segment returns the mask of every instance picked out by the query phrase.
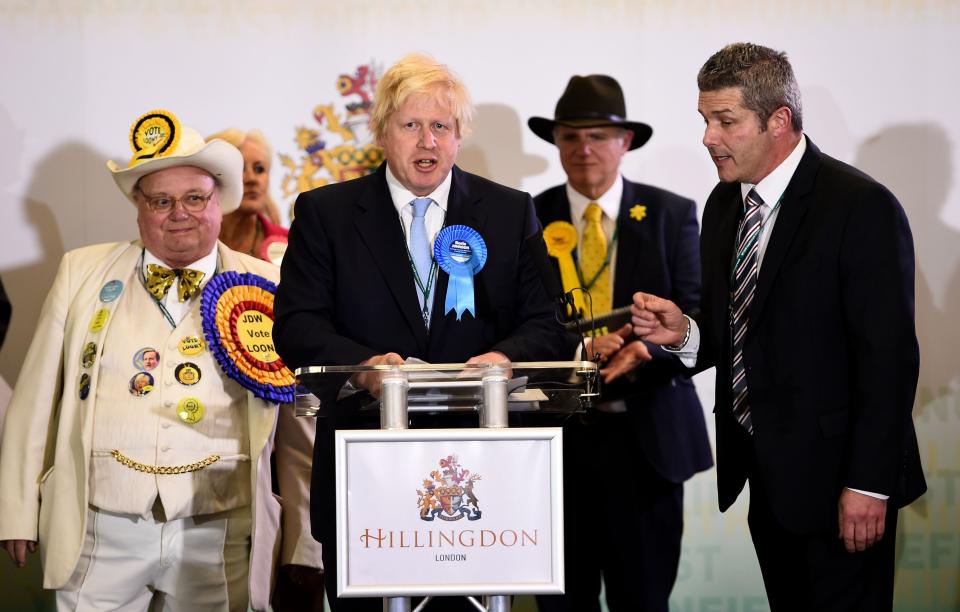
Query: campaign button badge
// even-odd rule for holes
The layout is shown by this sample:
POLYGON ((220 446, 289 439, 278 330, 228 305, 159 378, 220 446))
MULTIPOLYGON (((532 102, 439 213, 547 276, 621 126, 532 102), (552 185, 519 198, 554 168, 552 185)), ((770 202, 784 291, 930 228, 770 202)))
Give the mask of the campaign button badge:
POLYGON ((107 303, 111 302, 117 299, 122 292, 123 288, 123 283, 118 280, 111 280, 103 286, 100 292, 100 301, 107 303))
POLYGON ((96 357, 97 345, 93 342, 88 342, 83 349, 81 361, 83 369, 89 369, 94 364, 96 357))
POLYGON ((90 378, 89 374, 85 373, 81 375, 79 387, 79 396, 80 400, 84 400, 88 397, 90 389, 90 378))
POLYGON ((180 341, 178 347, 179 352, 185 356, 194 356, 203 352, 206 348, 203 338, 196 336, 185 336, 180 341))
POLYGON ((181 384, 189 386, 198 383, 201 377, 201 373, 199 367, 195 364, 189 362, 185 362, 178 365, 175 370, 175 377, 181 384))
POLYGON ((128 387, 131 394, 137 397, 141 397, 151 392, 154 386, 154 378, 149 372, 139 372, 130 379, 128 387))
POLYGON ((89 328, 91 332, 96 333, 102 330, 106 324, 110 314, 106 308, 99 308, 94 314, 91 320, 90 326, 89 328))
POLYGON ((135 368, 152 372, 158 365, 160 360, 160 353, 155 347, 145 347, 138 350, 134 355, 132 362, 135 368))
POLYGON ((198 398, 188 397, 180 400, 177 407, 178 413, 178 417, 184 422, 188 424, 194 424, 202 420, 204 413, 204 407, 198 398))

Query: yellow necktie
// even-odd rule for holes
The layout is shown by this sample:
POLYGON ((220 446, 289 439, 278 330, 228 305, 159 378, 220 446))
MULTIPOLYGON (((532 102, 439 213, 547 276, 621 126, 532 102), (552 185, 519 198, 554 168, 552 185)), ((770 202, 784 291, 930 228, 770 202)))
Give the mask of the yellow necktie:
POLYGON ((612 308, 612 298, 609 266, 607 260, 607 253, 608 243, 601 224, 603 212, 599 205, 595 202, 590 202, 584 213, 586 224, 584 228, 579 252, 581 267, 582 279, 592 298, 592 313, 594 317, 601 316, 610 312, 612 308))
POLYGON ((179 277, 178 292, 178 301, 183 302, 195 295, 205 274, 202 272, 186 268, 172 270, 156 264, 147 264, 147 270, 146 289, 159 301, 163 301, 175 278, 179 277))

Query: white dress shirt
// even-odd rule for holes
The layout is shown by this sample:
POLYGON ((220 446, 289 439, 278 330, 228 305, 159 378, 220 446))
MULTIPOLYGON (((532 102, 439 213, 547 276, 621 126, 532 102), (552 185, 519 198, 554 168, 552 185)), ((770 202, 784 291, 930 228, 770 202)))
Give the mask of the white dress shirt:
MULTIPOLYGON (((427 208, 424 221, 432 254, 433 245, 437 235, 443 227, 448 204, 449 194, 452 182, 452 172, 450 172, 434 191, 425 197, 433 200, 427 208)), ((386 171, 386 179, 388 187, 394 206, 397 210, 409 248, 410 228, 413 218, 413 208, 412 201, 420 196, 414 194, 404 187, 391 171, 388 163, 386 171)))
MULTIPOLYGON (((619 212, 623 191, 623 179, 621 175, 607 191, 598 198, 594 200, 587 197, 577 191, 567 182, 566 187, 566 192, 570 205, 571 221, 577 231, 578 245, 581 240, 586 225, 584 214, 590 202, 597 202, 603 213, 601 221, 602 228, 609 243, 613 236, 616 229, 616 222, 619 212)), ((610 252, 609 268, 611 292, 614 285, 614 279, 617 245, 614 244, 610 252)))

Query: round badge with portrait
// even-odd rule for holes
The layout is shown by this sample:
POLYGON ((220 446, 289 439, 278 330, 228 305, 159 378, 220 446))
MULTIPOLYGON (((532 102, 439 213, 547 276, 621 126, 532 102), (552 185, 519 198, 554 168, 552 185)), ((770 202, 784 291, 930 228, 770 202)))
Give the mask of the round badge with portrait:
POLYGON ((141 397, 151 392, 154 386, 154 378, 149 372, 139 372, 129 379, 128 389, 131 394, 136 397, 141 397))
POLYGON ((84 347, 81 358, 81 364, 84 369, 90 369, 94 363, 96 358, 97 346, 94 342, 88 342, 84 347))
POLYGON ((160 357, 160 353, 156 348, 150 347, 144 347, 136 352, 133 359, 133 364, 135 368, 151 372, 159 365, 160 357))

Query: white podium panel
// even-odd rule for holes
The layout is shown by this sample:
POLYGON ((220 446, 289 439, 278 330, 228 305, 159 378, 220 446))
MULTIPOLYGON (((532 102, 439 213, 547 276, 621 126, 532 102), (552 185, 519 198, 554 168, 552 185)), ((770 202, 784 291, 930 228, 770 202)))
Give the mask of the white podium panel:
POLYGON ((336 431, 338 518, 338 595, 345 597, 563 593, 562 433, 560 428, 514 428, 506 429, 347 430, 336 431))

